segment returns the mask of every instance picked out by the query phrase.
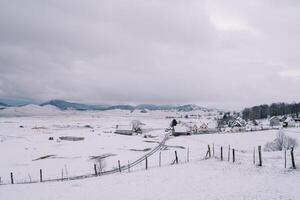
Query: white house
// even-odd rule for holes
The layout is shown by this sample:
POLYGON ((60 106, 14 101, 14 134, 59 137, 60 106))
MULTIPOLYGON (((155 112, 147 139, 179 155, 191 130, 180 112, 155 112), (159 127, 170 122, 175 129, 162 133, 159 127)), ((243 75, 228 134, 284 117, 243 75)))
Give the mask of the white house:
POLYGON ((275 116, 274 116, 270 118, 269 123, 270 121, 270 126, 274 127, 275 126, 280 126, 280 121, 279 117, 275 116))
POLYGON ((284 127, 295 127, 296 123, 294 119, 292 117, 288 117, 284 122, 284 127))

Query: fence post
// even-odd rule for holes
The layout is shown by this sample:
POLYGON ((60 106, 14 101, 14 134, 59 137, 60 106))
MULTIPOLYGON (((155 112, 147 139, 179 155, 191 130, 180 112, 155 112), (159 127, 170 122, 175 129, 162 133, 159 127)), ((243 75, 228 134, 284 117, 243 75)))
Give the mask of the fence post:
POLYGON ((161 150, 159 153, 159 167, 161 167, 161 150))
POLYGON ((206 154, 205 158, 209 157, 210 159, 211 155, 211 152, 210 145, 208 145, 208 150, 206 154))
POLYGON ((178 164, 178 158, 177 151, 175 151, 175 163, 178 164))
POLYGON ((232 157, 233 160, 233 164, 235 161, 235 149, 233 147, 232 152, 233 159, 232 157))
POLYGON ((120 160, 118 160, 118 165, 119 171, 121 174, 121 167, 120 160))
POLYGON ((11 184, 14 184, 13 173, 11 171, 10 175, 11 179, 11 184))
POLYGON ((296 168, 294 157, 294 147, 291 147, 291 157, 292 165, 293 169, 297 169, 296 168))
POLYGON ((261 150, 261 146, 258 146, 259 162, 258 166, 262 166, 262 157, 261 150))
POLYGON ((189 146, 187 149, 187 162, 189 162, 189 146))
POLYGON ((220 152, 221 150, 220 154, 221 152, 220 158, 221 156, 221 161, 223 161, 223 147, 221 146, 220 152))
POLYGON ((286 150, 285 148, 284 155, 284 168, 286 168, 286 162, 287 164, 286 159, 286 150))
POLYGON ((146 155, 145 160, 145 168, 147 171, 148 167, 148 159, 146 155))
POLYGON ((228 163, 230 160, 230 146, 229 144, 228 151, 228 163))
POLYGON ((253 149, 253 163, 255 166, 255 146, 253 149))
POLYGON ((66 177, 68 179, 69 178, 68 174, 67 167, 68 166, 64 165, 66 177))
POLYGON ((42 175, 42 169, 40 169, 40 182, 44 181, 43 180, 42 175))
POLYGON ((61 179, 63 182, 64 173, 63 175, 63 170, 62 168, 61 179))
POLYGON ((128 159, 128 172, 130 172, 130 163, 128 159))
POLYGON ((213 144, 213 157, 215 157, 215 151, 214 148, 215 150, 214 146, 214 142, 213 144))
POLYGON ((32 179, 30 174, 28 174, 29 179, 29 183, 32 183, 32 179))
POLYGON ((97 171, 97 167, 95 163, 94 166, 94 170, 96 177, 98 175, 97 171))

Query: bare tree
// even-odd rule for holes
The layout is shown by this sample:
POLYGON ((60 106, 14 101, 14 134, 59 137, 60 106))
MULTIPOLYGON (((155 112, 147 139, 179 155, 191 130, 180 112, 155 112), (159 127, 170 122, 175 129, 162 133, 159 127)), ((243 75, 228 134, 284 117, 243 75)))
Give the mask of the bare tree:
POLYGON ((139 133, 143 132, 142 131, 142 126, 144 125, 146 124, 144 124, 138 120, 133 120, 131 123, 132 127, 134 132, 139 133))
POLYGON ((298 144, 297 143, 296 139, 290 137, 285 135, 284 131, 281 128, 277 134, 276 140, 275 138, 272 142, 270 142, 266 143, 264 149, 266 151, 281 151, 285 149, 287 150, 292 148, 290 147, 294 147, 298 144))
POLYGON ((104 172, 105 166, 106 168, 106 163, 104 159, 105 158, 97 158, 96 160, 95 158, 95 163, 97 167, 99 173, 100 173, 104 172))

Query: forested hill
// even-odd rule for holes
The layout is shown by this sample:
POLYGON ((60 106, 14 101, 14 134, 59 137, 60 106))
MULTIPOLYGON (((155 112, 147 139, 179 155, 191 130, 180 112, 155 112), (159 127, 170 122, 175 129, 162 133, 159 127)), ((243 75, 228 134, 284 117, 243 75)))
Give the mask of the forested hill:
POLYGON ((265 105, 263 105, 255 106, 250 108, 246 108, 242 111, 242 115, 245 120, 250 120, 267 118, 269 116, 273 116, 288 115, 290 114, 298 117, 300 113, 300 103, 290 103, 292 104, 284 103, 274 103, 270 105, 263 104, 265 105))

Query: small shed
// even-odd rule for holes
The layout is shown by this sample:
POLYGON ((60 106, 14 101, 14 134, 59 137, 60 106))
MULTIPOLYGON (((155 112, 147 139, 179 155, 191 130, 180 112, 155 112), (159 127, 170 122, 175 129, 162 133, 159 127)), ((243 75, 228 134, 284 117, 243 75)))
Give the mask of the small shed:
POLYGON ((186 126, 181 124, 177 124, 177 125, 173 127, 172 134, 174 136, 186 135, 190 135, 191 134, 191 130, 186 126))
POLYGON ((133 135, 134 131, 133 130, 133 126, 131 125, 116 125, 116 129, 114 133, 116 134, 127 135, 133 135))
POLYGON ((275 116, 271 117, 269 121, 270 121, 270 126, 273 126, 271 127, 276 126, 280 126, 280 121, 279 117, 275 116))

